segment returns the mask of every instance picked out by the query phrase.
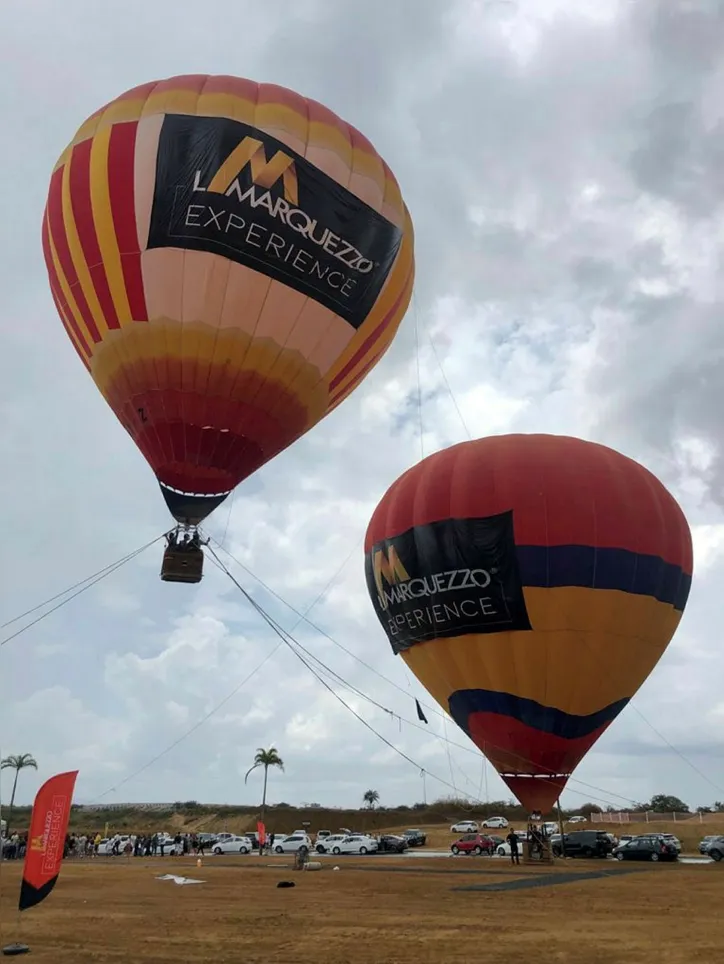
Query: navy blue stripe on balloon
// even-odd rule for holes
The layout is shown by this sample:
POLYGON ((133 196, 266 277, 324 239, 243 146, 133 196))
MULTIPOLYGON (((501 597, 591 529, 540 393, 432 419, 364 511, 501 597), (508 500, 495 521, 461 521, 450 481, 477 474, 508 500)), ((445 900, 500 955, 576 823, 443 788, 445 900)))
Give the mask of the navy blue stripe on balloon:
POLYGON ((684 572, 681 567, 667 562, 656 556, 635 553, 628 550, 577 545, 557 546, 517 546, 516 551, 521 579, 523 586, 549 588, 570 586, 620 591, 650 597, 673 606, 675 610, 683 612, 687 601, 691 585, 691 575, 684 572))
POLYGON ((536 730, 566 739, 579 739, 610 723, 629 702, 629 698, 623 698, 589 715, 581 716, 566 713, 558 709, 540 704, 532 700, 507 693, 477 689, 456 690, 449 698, 450 714, 458 725, 469 735, 469 717, 475 713, 489 713, 510 717, 536 730))

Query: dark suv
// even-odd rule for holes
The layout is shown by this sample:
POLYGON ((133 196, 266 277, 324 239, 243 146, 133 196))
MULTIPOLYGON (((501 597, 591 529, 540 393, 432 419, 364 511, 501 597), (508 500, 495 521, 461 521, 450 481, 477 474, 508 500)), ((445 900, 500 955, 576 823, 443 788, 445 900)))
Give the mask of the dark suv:
POLYGON ((573 832, 565 834, 560 839, 553 842, 552 849, 554 856, 563 856, 564 850, 567 857, 595 857, 604 858, 613 852, 613 844, 608 834, 600 831, 587 830, 573 832))

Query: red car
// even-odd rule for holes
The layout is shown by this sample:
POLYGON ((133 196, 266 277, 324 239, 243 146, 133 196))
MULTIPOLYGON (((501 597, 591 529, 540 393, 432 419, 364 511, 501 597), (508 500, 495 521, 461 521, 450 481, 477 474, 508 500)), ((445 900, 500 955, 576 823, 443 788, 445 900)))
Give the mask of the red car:
POLYGON ((460 853, 479 855, 484 854, 491 855, 495 852, 496 844, 494 840, 489 836, 476 833, 469 833, 462 836, 452 844, 451 849, 452 853, 456 855, 460 853))

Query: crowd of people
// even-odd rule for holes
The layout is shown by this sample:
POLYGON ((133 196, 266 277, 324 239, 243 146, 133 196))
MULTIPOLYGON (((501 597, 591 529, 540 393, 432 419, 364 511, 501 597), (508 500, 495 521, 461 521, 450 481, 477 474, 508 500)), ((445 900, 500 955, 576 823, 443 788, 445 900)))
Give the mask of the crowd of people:
MULTIPOLYGON (((102 855, 121 856, 164 856, 170 854, 203 856, 209 845, 206 841, 210 835, 201 835, 194 833, 176 833, 173 837, 159 832, 151 834, 121 835, 119 832, 108 837, 102 855)), ((64 857, 95 857, 101 855, 101 845, 105 839, 98 831, 96 834, 72 833, 66 835, 64 846, 64 857)), ((26 853, 28 833, 13 832, 1 838, 0 851, 4 859, 23 859, 26 853)))

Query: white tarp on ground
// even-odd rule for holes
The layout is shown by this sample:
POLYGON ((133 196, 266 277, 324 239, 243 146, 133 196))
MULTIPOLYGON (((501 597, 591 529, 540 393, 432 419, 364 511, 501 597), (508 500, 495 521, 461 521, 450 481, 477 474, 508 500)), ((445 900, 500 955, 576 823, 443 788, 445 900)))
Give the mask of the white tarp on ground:
POLYGON ((157 877, 158 880, 171 880, 178 885, 202 884, 205 881, 170 874, 166 874, 157 877))

